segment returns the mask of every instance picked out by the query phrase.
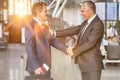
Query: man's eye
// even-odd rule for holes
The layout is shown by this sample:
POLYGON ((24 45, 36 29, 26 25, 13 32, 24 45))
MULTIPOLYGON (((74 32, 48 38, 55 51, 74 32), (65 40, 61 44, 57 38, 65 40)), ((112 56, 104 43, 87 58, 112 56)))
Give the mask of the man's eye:
POLYGON ((81 12, 83 12, 82 10, 81 12))

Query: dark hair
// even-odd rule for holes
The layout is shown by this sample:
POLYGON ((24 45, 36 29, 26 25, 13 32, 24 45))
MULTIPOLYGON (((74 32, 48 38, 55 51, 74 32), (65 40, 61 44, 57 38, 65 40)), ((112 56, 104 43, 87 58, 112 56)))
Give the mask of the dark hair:
POLYGON ((30 11, 32 11, 32 15, 35 16, 36 16, 38 10, 39 11, 41 12, 43 8, 43 6, 46 6, 46 3, 42 2, 38 2, 36 3, 32 6, 32 10, 30 11))
POLYGON ((93 10, 94 13, 96 13, 96 7, 94 2, 92 1, 85 1, 83 2, 82 3, 82 4, 86 4, 89 8, 93 10))

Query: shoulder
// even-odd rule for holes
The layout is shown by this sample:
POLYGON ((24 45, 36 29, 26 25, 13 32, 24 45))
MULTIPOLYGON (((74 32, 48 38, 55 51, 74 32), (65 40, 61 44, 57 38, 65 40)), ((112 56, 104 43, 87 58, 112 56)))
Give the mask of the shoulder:
POLYGON ((34 24, 36 24, 36 21, 35 20, 31 18, 27 23, 25 27, 28 28, 34 28, 34 24))

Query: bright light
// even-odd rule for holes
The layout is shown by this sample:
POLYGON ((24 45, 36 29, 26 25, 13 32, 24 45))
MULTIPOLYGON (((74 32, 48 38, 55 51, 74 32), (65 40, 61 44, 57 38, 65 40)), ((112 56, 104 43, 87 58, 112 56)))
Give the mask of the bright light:
POLYGON ((20 2, 16 1, 15 4, 15 14, 21 16, 19 17, 23 17, 25 14, 25 13, 24 10, 25 12, 24 8, 25 6, 23 2, 21 0, 20 2))
POLYGON ((9 15, 17 15, 21 17, 25 15, 31 15, 31 6, 38 0, 9 0, 9 15))

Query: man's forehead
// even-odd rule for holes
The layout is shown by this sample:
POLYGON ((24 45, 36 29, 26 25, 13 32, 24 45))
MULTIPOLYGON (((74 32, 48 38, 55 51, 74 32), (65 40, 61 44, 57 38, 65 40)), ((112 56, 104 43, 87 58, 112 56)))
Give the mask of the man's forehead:
POLYGON ((85 9, 87 7, 85 5, 81 5, 80 8, 81 9, 85 9))
POLYGON ((87 6, 84 4, 86 3, 82 3, 81 5, 80 3, 80 8, 83 7, 87 6))

